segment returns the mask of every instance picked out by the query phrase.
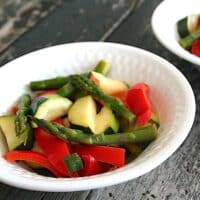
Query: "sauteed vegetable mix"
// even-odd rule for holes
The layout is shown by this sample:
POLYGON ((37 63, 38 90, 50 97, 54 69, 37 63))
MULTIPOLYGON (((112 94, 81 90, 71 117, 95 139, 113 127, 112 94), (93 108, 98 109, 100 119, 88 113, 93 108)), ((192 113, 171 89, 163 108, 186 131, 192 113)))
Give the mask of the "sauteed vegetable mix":
POLYGON ((177 30, 180 37, 180 38, 179 42, 182 47, 192 53, 192 54, 197 56, 200 57, 200 15, 198 14, 195 14, 184 17, 177 22, 177 30))
POLYGON ((75 74, 67 76, 57 77, 46 80, 33 81, 28 84, 33 93, 23 94, 16 105, 13 106, 8 114, 0 117, 0 129, 6 140, 8 145, 8 152, 5 153, 4 158, 8 161, 22 161, 34 170, 44 168, 50 172, 54 177, 78 177, 95 175, 125 166, 127 153, 131 152, 134 158, 138 156, 149 143, 156 139, 159 126, 159 122, 158 117, 153 110, 149 97, 151 89, 146 83, 142 82, 129 86, 126 82, 109 78, 108 74, 111 69, 111 65, 106 60, 100 60, 96 67, 92 71, 81 74, 75 74))

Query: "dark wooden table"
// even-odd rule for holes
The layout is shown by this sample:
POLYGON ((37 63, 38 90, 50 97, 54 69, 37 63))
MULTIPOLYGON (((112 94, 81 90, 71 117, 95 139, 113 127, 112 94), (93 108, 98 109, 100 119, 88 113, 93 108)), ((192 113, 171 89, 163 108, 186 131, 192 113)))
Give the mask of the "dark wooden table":
POLYGON ((119 200, 123 199, 144 200, 200 200, 200 194, 200 116, 200 73, 197 69, 198 67, 175 56, 161 45, 154 36, 150 24, 150 19, 154 9, 163 0, 64 0, 40 0, 29 1, 23 0, 0 0, 0 66, 26 53, 42 48, 58 44, 79 41, 106 41, 123 43, 139 47, 146 49, 163 57, 175 65, 187 78, 191 84, 196 97, 197 109, 195 121, 192 129, 187 139, 177 151, 166 161, 161 165, 149 173, 134 180, 114 186, 105 188, 86 191, 67 193, 51 193, 27 191, 0 184, 0 200, 60 200, 67 199, 94 200, 108 199, 119 200))

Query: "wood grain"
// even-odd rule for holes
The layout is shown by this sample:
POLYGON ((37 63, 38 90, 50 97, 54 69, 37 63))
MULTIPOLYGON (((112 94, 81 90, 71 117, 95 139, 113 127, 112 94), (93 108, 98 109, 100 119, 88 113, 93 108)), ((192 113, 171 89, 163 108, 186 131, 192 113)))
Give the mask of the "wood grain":
POLYGON ((54 12, 38 24, 37 26, 20 38, 9 48, 1 55, 0 60, 0 65, 1 65, 19 56, 32 51, 49 46, 64 43, 78 41, 88 41, 99 40, 107 31, 129 8, 135 0, 93 0, 95 1, 87 0, 69 0, 63 2, 62 6, 61 6, 54 12))
POLYGON ((59 5, 61 4, 63 0, 56 0, 58 1, 50 0, 36 0, 32 1, 22 0, 0 0, 0 53, 4 50, 10 45, 18 38, 32 27, 51 12, 59 5))

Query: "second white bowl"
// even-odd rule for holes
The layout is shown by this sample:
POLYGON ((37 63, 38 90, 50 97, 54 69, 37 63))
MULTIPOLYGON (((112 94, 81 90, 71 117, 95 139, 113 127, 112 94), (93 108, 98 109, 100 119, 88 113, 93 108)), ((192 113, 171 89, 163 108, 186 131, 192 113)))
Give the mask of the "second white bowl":
MULTIPOLYGON (((174 53, 179 56, 190 62, 195 64, 200 65, 200 58, 192 54, 188 51, 181 47, 178 42, 179 37, 177 32, 177 28, 176 25, 177 21, 189 15, 194 14, 200 14, 200 1, 198 0, 165 0, 156 8, 152 16, 151 24, 155 35, 160 42, 167 48, 174 53)), ((199 65, 197 69, 200 69, 199 65)))

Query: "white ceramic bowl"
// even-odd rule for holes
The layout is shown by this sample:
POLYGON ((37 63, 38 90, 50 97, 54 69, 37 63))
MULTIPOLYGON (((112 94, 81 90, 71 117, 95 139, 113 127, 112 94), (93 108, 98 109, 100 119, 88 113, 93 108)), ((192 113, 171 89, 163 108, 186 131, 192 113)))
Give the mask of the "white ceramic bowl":
POLYGON ((152 16, 151 24, 155 35, 157 38, 164 46, 177 55, 192 63, 199 65, 200 65, 200 58, 192 54, 186 50, 181 47, 178 42, 178 38, 179 38, 176 26, 176 24, 178 20, 183 18, 186 16, 193 14, 199 14, 200 12, 200 1, 198 0, 164 0, 155 10, 152 16))
MULTIPOLYGON (((170 156, 182 143, 188 134, 193 123, 195 112, 195 99, 191 88, 188 82, 182 74, 173 65, 161 58, 151 53, 144 50, 129 46, 111 43, 90 42, 78 43, 61 45, 37 51, 21 57, 7 64, 0 69, 0 114, 5 113, 7 109, 25 90, 25 86, 29 81, 48 78, 60 75, 65 75, 73 73, 85 72, 93 67, 102 58, 108 60, 113 66, 110 76, 119 79, 124 80, 131 84, 144 81, 151 86, 150 97, 160 117, 161 126, 159 130, 159 135, 157 139, 149 145, 147 149, 136 159, 126 166, 111 172, 89 177, 77 178, 54 178, 42 176, 27 170, 16 164, 12 164, 0 157, 0 181, 10 185, 26 189, 45 191, 76 191, 102 187, 116 184, 133 179, 146 173, 158 166, 170 156)), ((4 149, 4 145, 1 139, 0 144, 0 154, 3 154, 4 149)))

